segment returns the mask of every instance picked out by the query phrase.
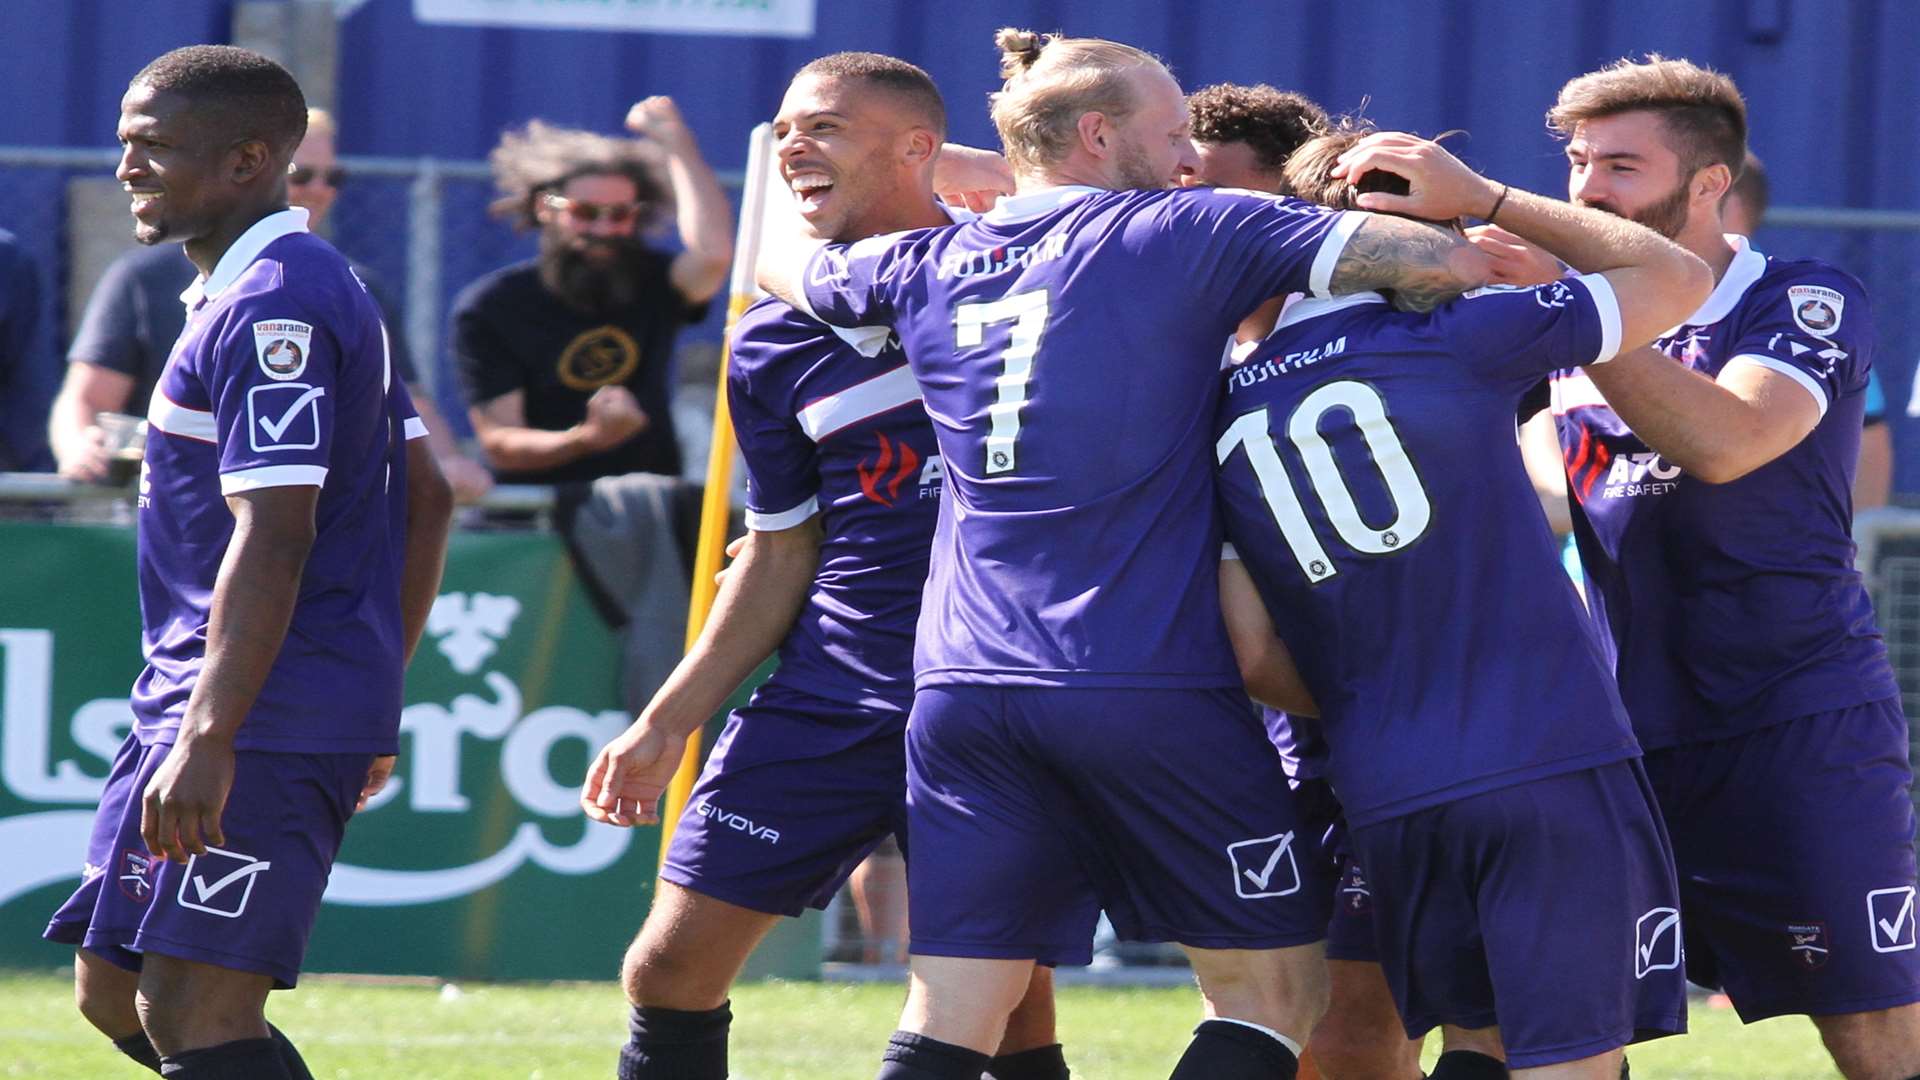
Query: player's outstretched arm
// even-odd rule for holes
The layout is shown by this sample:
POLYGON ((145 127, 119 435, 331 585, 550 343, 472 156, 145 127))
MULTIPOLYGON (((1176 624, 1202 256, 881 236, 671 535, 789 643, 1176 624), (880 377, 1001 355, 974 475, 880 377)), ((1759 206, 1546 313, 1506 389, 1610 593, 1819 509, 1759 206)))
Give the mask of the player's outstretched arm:
POLYGON ((1418 222, 1372 213, 1350 237, 1337 260, 1329 278, 1328 291, 1336 295, 1375 290, 1391 290, 1398 305, 1408 310, 1427 311, 1489 282, 1492 273, 1487 256, 1457 236, 1418 222))
POLYGON ((1612 290, 1621 314, 1621 349, 1638 348, 1684 320, 1704 302, 1713 289, 1713 273, 1700 258, 1647 227, 1621 217, 1517 189, 1507 189, 1498 215, 1500 226, 1573 266, 1604 276, 1612 290))
POLYGON ((691 651, 678 664, 632 725, 600 751, 589 769, 581 795, 582 808, 592 820, 623 826, 658 822, 658 801, 678 768, 688 735, 716 712, 730 694, 774 651, 796 621, 818 569, 822 535, 819 514, 802 524, 779 531, 751 533, 737 562, 722 578, 713 609, 691 651))
POLYGON ((406 537, 401 586, 402 626, 406 660, 409 664, 423 633, 442 580, 454 505, 454 494, 426 437, 406 441, 407 487, 406 537))
POLYGON ((225 841, 219 821, 234 777, 234 740, 267 678, 291 622, 307 557, 314 541, 317 485, 265 487, 226 496, 236 524, 214 584, 203 669, 190 694, 174 746, 144 790, 141 829, 147 849, 179 863, 225 841))
POLYGON ((1302 679, 1284 642, 1278 637, 1267 609, 1244 565, 1237 559, 1225 559, 1220 566, 1221 603, 1230 639, 1249 696, 1270 707, 1300 716, 1319 716, 1319 707, 1302 679))

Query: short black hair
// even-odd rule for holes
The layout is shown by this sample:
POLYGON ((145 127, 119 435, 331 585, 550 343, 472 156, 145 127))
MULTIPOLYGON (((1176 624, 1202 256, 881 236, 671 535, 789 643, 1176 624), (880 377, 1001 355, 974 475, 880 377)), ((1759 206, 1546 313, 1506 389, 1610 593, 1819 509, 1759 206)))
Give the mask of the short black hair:
POLYGON ((1212 144, 1243 142, 1251 146, 1260 169, 1276 173, 1283 169, 1290 155, 1308 140, 1329 130, 1330 120, 1324 108, 1303 95, 1262 84, 1250 86, 1224 83, 1202 88, 1188 97, 1194 141, 1212 144))
POLYGON ((278 153, 290 156, 303 140, 308 123, 306 100, 295 78, 278 63, 252 50, 227 45, 195 45, 175 49, 153 60, 132 79, 130 85, 144 85, 156 91, 181 95, 194 103, 194 117, 220 137, 237 141, 254 137, 263 140, 278 153))
POLYGON ((923 69, 905 60, 879 53, 850 51, 832 54, 811 61, 795 73, 794 80, 809 76, 838 79, 855 78, 862 79, 898 96, 918 112, 932 130, 944 140, 946 130, 946 113, 943 97, 929 75, 923 69))

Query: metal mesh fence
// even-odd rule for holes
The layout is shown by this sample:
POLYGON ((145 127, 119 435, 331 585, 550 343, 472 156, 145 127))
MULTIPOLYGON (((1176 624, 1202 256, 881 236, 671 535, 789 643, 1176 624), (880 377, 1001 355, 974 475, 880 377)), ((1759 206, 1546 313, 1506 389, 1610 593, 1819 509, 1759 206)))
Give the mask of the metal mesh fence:
MULTIPOLYGON (((370 270, 401 312, 401 327, 424 380, 434 387, 441 410, 458 427, 464 426, 464 409, 447 368, 442 348, 445 318, 458 291, 483 274, 534 254, 535 241, 487 215, 494 187, 484 162, 349 157, 340 159, 348 174, 322 230, 343 252, 370 270)), ((85 182, 110 186, 116 155, 111 151, 0 147, 0 228, 12 232, 39 270, 43 288, 44 361, 57 369, 94 279, 108 260, 99 249, 101 236, 112 237, 112 249, 129 250, 134 246, 123 200, 109 204, 96 188, 91 198, 74 193, 85 182)), ((682 335, 683 346, 701 360, 687 376, 710 375, 725 304, 716 302, 707 321, 682 335)), ((722 174, 722 182, 737 188, 739 177, 722 174)))

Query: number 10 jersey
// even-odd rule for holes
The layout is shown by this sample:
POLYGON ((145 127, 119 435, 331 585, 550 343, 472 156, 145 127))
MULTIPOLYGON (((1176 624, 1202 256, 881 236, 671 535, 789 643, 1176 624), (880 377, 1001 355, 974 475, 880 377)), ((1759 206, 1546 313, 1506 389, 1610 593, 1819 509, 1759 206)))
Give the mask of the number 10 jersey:
POLYGON ((1635 756, 1639 753, 1595 629, 1565 573, 1517 448, 1514 416, 1522 396, 1552 370, 1610 359, 1620 342, 1619 310, 1606 280, 1591 276, 1526 290, 1486 290, 1422 315, 1391 310, 1377 295, 1297 303, 1246 361, 1227 372, 1215 449, 1228 538, 1250 572, 1320 709, 1331 778, 1354 827, 1484 792, 1635 756))
POLYGON ((933 423, 947 475, 916 643, 916 685, 959 683, 1039 686, 1217 688, 1240 683, 1218 609, 1218 532, 1208 442, 1218 387, 1219 344, 1245 314, 1272 294, 1322 293, 1346 239, 1364 218, 1268 196, 1212 190, 1110 192, 1071 186, 1003 199, 992 213, 954 228, 894 234, 821 250, 804 270, 805 299, 815 316, 839 326, 891 325, 897 330, 933 423))

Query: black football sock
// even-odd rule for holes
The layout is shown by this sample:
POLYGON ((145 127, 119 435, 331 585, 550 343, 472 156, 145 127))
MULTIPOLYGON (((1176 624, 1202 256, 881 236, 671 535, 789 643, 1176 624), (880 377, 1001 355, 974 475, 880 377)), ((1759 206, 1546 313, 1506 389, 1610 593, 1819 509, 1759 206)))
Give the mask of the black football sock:
POLYGON ((1467 1050, 1453 1050, 1442 1053, 1437 1062, 1434 1069, 1429 1075, 1429 1080, 1506 1080, 1510 1071, 1503 1062, 1490 1056, 1467 1050))
POLYGON ((1298 1068, 1298 1057, 1289 1047, 1263 1029, 1241 1022, 1215 1019, 1203 1022, 1194 1031, 1192 1041, 1170 1075, 1170 1080, 1295 1080, 1298 1068))
POLYGON ((630 1006, 629 1041, 620 1051, 617 1080, 723 1080, 728 1074, 728 1039, 731 1017, 728 1003, 711 1010, 681 1010, 650 1006, 630 1006))
POLYGON ((1068 1080, 1070 1073, 1060 1044, 1056 1043, 1011 1054, 995 1056, 988 1065, 986 1075, 993 1080, 1068 1080))
POLYGON ((269 1033, 277 1048, 290 1080, 315 1080, 301 1056, 288 1037, 276 1027, 269 1023, 269 1033))
POLYGON ((161 1057, 161 1075, 172 1080, 292 1080, 282 1061, 279 1048, 271 1038, 234 1040, 214 1046, 161 1057))
POLYGON ((896 1031, 889 1039, 877 1080, 979 1080, 992 1059, 986 1054, 910 1032, 896 1031))
POLYGON ((161 1059, 148 1037, 142 1030, 122 1039, 113 1040, 113 1045, 126 1056, 156 1074, 161 1072, 161 1059))

